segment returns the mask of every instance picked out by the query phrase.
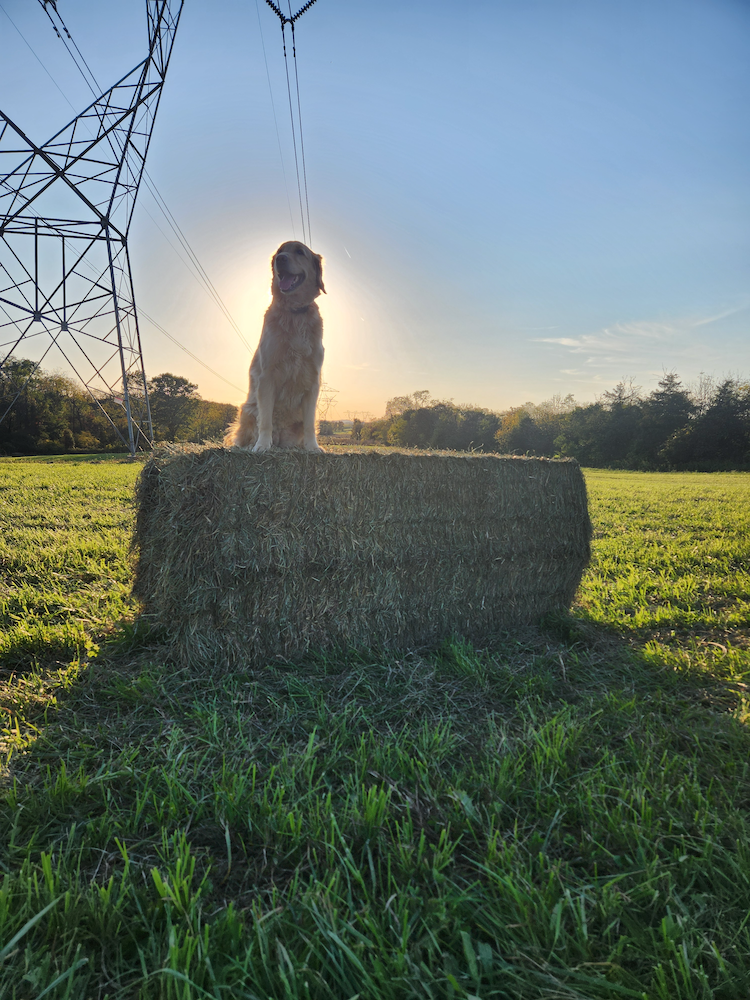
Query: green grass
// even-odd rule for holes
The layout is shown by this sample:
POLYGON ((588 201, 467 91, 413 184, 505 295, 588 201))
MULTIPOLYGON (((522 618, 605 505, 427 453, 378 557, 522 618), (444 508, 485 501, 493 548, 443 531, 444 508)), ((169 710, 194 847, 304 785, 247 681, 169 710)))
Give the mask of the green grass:
POLYGON ((746 474, 667 474, 617 473, 589 470, 587 478, 595 527, 594 560, 581 589, 578 603, 590 621, 613 628, 640 649, 643 658, 657 671, 670 669, 692 675, 693 681, 711 683, 714 697, 723 689, 735 691, 729 700, 747 693, 750 638, 750 477, 746 474))
POLYGON ((595 538, 594 559, 573 612, 478 651, 457 640, 437 650, 394 657, 316 658, 245 674, 192 673, 166 661, 155 636, 140 627, 128 597, 131 491, 137 468, 129 464, 0 463, 3 502, 0 541, 0 699, 5 756, 0 811, 0 997, 21 1000, 42 998, 471 998, 736 998, 750 994, 749 552, 750 476, 588 473, 595 538))
POLYGON ((138 468, 126 462, 75 461, 38 463, 15 460, 0 464, 0 569, 3 575, 0 584, 0 663, 25 668, 38 657, 66 662, 90 653, 101 631, 131 612, 129 596, 128 534, 132 518, 132 486, 138 468))

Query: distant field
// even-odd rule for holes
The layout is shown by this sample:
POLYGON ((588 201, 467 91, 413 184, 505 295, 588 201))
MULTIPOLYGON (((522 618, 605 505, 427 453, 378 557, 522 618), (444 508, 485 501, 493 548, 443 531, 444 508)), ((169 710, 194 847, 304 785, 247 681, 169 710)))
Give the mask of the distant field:
POLYGON ((456 640, 427 656, 324 658, 227 677, 190 673, 164 661, 157 639, 138 623, 129 596, 128 547, 136 464, 100 457, 0 461, 0 737, 4 753, 0 798, 0 997, 5 998, 394 998, 735 998, 750 995, 750 475, 586 472, 595 534, 594 557, 572 613, 478 651, 456 640))
MULTIPOLYGON (((0 457, 0 464, 6 464, 11 465, 20 463, 47 464, 73 464, 105 462, 120 462, 129 461, 129 456, 127 452, 121 453, 68 454, 54 455, 38 455, 19 458, 0 457)), ((140 457, 135 461, 141 461, 140 457)))

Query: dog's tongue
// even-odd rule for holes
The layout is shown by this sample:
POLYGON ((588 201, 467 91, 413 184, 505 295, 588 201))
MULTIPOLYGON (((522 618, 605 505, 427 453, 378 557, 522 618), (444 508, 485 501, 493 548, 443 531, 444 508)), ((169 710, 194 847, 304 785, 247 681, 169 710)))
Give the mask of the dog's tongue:
POLYGON ((296 276, 292 275, 285 275, 279 278, 279 283, 281 290, 285 292, 289 290, 293 286, 296 276))

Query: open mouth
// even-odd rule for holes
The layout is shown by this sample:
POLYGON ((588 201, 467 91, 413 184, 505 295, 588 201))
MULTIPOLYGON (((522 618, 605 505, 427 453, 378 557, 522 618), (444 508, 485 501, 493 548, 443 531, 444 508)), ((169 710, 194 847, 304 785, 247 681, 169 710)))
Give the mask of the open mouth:
POLYGON ((293 292, 304 280, 306 276, 304 272, 295 274, 284 272, 278 272, 278 282, 280 290, 285 293, 293 292))

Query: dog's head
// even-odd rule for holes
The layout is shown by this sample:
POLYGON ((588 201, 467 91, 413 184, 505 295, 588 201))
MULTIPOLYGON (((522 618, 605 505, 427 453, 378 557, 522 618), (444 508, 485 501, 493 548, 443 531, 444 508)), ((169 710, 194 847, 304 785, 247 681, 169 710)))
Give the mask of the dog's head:
POLYGON ((302 307, 312 302, 321 292, 325 292, 322 277, 322 256, 314 253, 305 245, 297 241, 288 241, 281 245, 272 258, 272 293, 275 300, 287 302, 293 308, 302 307))

